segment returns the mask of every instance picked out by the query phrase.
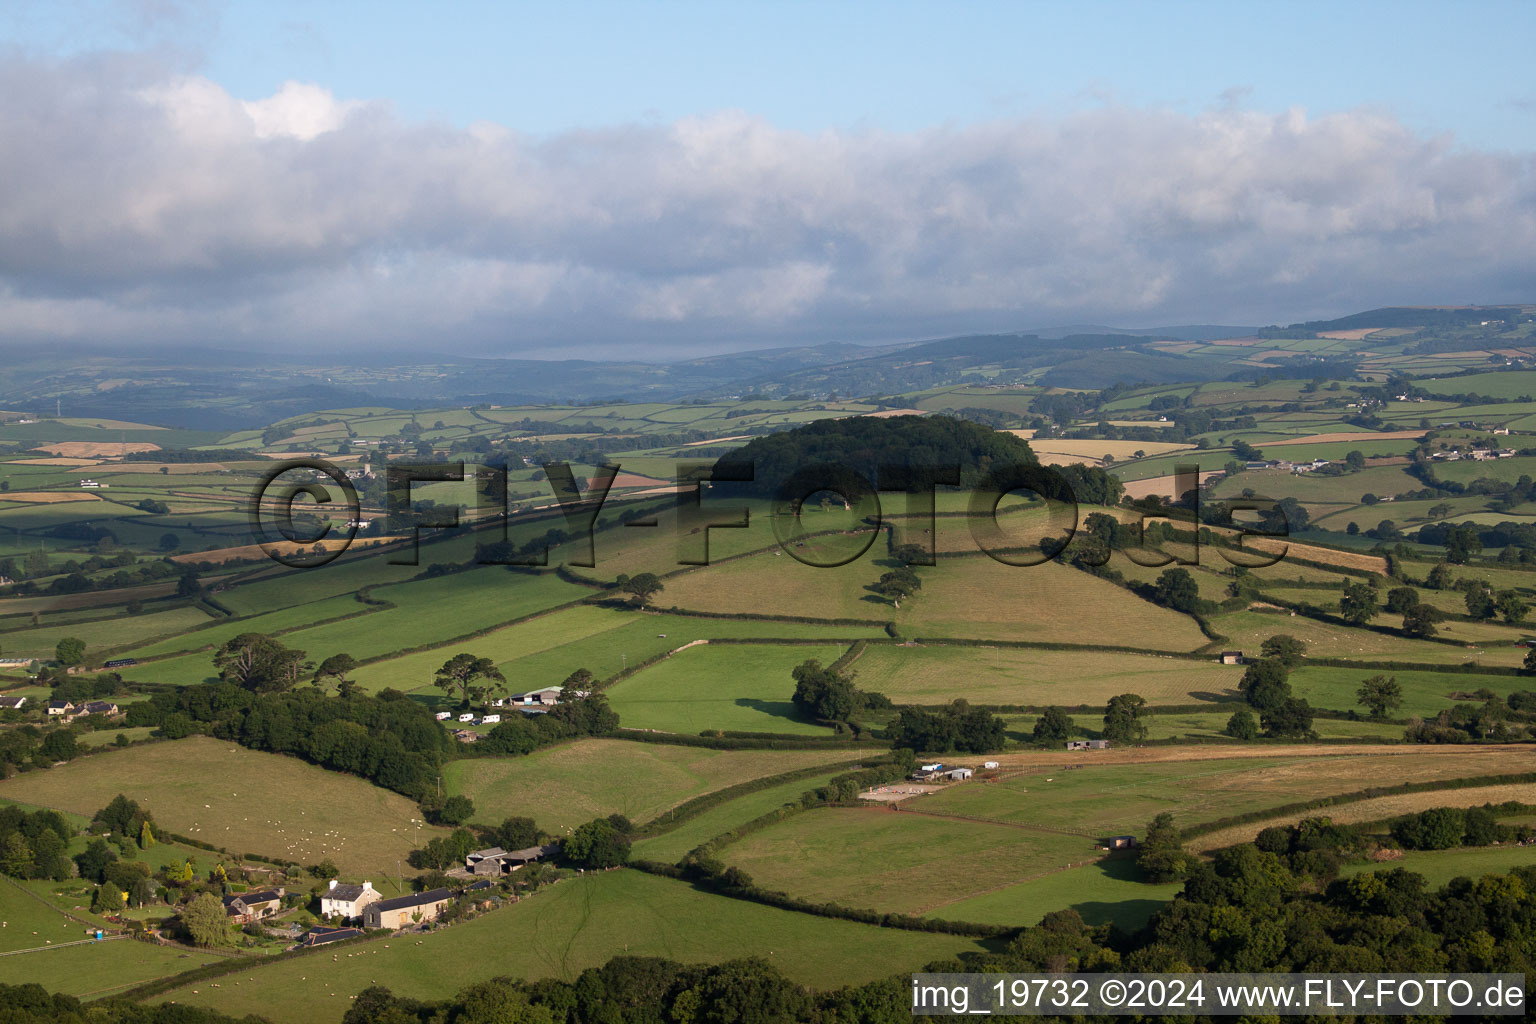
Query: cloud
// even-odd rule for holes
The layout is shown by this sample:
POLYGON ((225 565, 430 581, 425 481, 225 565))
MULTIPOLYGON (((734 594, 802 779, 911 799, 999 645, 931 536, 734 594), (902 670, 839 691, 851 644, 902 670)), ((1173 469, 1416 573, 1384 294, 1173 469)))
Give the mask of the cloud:
POLYGON ((1234 101, 1197 115, 1111 105, 1055 118, 1026 118, 911 133, 785 131, 741 111, 533 138, 492 123, 466 127, 401 119, 385 101, 339 100, 320 85, 289 82, 274 96, 244 102, 207 79, 166 70, 146 58, 99 55, 54 63, 0 58, 0 344, 63 340, 114 344, 191 341, 313 350, 417 346, 470 352, 658 356, 785 342, 909 337, 1060 322, 1274 322, 1397 303, 1531 300, 1536 290, 1536 182, 1531 155, 1468 151, 1447 138, 1421 138, 1388 115, 1363 110, 1319 118, 1239 109, 1234 101))

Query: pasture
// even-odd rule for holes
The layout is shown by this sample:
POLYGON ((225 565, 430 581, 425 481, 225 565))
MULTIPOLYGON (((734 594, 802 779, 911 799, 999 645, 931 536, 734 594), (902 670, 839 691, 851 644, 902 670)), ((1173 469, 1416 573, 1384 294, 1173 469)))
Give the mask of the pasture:
POLYGON ((140 802, 163 828, 240 854, 250 852, 310 864, 329 858, 349 877, 370 877, 380 889, 393 889, 398 865, 410 850, 445 831, 421 822, 421 812, 412 801, 352 776, 327 771, 290 757, 257 752, 208 737, 193 737, 86 756, 54 768, 30 771, 0 782, 0 798, 91 816, 120 793, 140 802))
POLYGON ((1095 764, 1093 752, 1063 755, 1069 762, 1007 775, 995 783, 954 785, 910 801, 911 809, 963 815, 997 821, 1053 827, 1068 823, 1093 835, 1140 834, 1155 815, 1168 810, 1181 827, 1306 799, 1407 782, 1436 781, 1510 771, 1508 754, 1489 746, 1444 753, 1417 748, 1388 748, 1368 753, 1330 753, 1326 747, 1300 756, 1268 756, 1256 748, 1250 756, 1225 756, 1220 748, 1205 750, 1198 759, 1119 764, 1095 764))
POLYGON ((857 685, 883 692, 899 703, 944 704, 961 697, 975 704, 1044 705, 1103 704, 1118 693, 1135 692, 1147 698, 1150 704, 1187 704, 1203 698, 1196 695, 1233 693, 1244 669, 1237 666, 1222 666, 1213 659, 1194 660, 1106 651, 1076 650, 1067 651, 1011 648, 931 645, 914 647, 879 644, 868 646, 850 667, 858 676, 857 685))
POLYGON ((565 880, 516 904, 427 936, 394 936, 346 946, 331 957, 324 954, 261 966, 220 979, 220 988, 198 982, 156 998, 161 1002, 187 1003, 242 1014, 256 1006, 276 1024, 337 1024, 355 994, 373 984, 385 984, 397 995, 423 999, 444 999, 472 983, 500 976, 574 980, 585 968, 598 966, 619 955, 668 957, 688 964, 760 956, 797 982, 826 989, 862 983, 965 951, 979 951, 979 943, 961 937, 896 930, 790 912, 699 892, 684 883, 625 869, 565 880))
MULTIPOLYGON (((746 871, 759 886, 817 902, 836 902, 845 906, 911 914, 929 913, 956 900, 1097 858, 1091 838, 986 821, 969 821, 894 810, 886 804, 854 808, 821 808, 797 814, 724 847, 718 855, 728 864, 746 871)), ((958 784, 983 788, 983 782, 958 784)))
POLYGON ((512 815, 532 816, 544 830, 557 834, 596 817, 621 813, 640 825, 691 798, 754 779, 818 765, 845 764, 858 755, 850 750, 727 751, 609 739, 584 739, 513 758, 478 758, 453 761, 446 768, 444 782, 447 793, 469 796, 476 806, 475 820, 491 826, 512 815))
POLYGON ((1045 914, 1064 909, 1076 910, 1090 925, 1113 923, 1128 931, 1142 927, 1148 918, 1182 890, 1183 882, 1155 884, 1146 882, 1131 857, 1116 854, 1079 867, 1053 872, 990 891, 934 906, 925 916, 989 924, 1028 925, 1037 923, 1045 914))
POLYGON ((625 728, 694 734, 706 729, 830 735, 830 729, 800 717, 790 700, 795 688, 791 669, 808 659, 817 659, 826 666, 843 654, 843 647, 811 644, 777 646, 753 645, 702 645, 689 648, 633 674, 610 687, 606 693, 625 728))
POLYGON ((1536 848, 1505 845, 1489 847, 1461 848, 1433 851, 1407 851, 1399 858, 1379 863, 1351 864, 1341 868, 1341 875, 1347 877, 1371 871, 1387 871, 1398 868, 1425 876, 1430 891, 1441 887, 1458 877, 1478 878, 1491 874, 1504 874, 1515 868, 1536 866, 1536 848))

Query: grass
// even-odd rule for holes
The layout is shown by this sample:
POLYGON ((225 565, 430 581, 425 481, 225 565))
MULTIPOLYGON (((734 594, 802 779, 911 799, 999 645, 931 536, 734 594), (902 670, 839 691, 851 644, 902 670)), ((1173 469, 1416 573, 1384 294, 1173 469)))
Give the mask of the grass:
MULTIPOLYGON (((1408 813, 1413 813, 1436 807, 1466 808, 1513 800, 1527 803, 1536 798, 1536 784, 1509 784, 1411 793, 1357 801, 1302 814, 1290 814, 1220 830, 1196 837, 1191 844, 1193 849, 1208 850, 1250 840, 1262 829, 1271 825, 1296 823, 1304 817, 1317 815, 1326 816, 1336 822, 1349 824, 1377 822, 1408 813)), ((1531 863, 1536 863, 1536 854, 1532 854, 1531 863)))
POLYGON ((1395 678, 1403 692, 1403 706, 1392 713, 1395 718, 1416 715, 1428 717, 1458 702, 1448 695, 1454 692, 1470 692, 1484 687, 1504 697, 1511 691, 1529 689, 1529 680, 1518 677, 1451 673, 1302 666, 1292 673, 1289 680, 1296 695, 1309 700, 1314 706, 1339 710, 1355 709, 1365 714, 1356 697, 1356 690, 1365 679, 1380 675, 1395 678))
POLYGON ((795 687, 791 670, 806 659, 819 659, 825 666, 843 654, 843 647, 820 645, 767 646, 769 645, 705 645, 693 647, 621 680, 606 692, 624 727, 692 734, 708 729, 828 735, 829 729, 799 717, 790 700, 795 687))
MULTIPOLYGON (((620 813, 640 825, 693 797, 739 783, 815 765, 847 762, 856 755, 847 750, 819 751, 725 751, 604 739, 586 739, 515 758, 478 758, 449 763, 444 780, 448 793, 468 796, 475 802, 475 820, 492 825, 511 815, 532 816, 546 831, 559 832, 599 816, 620 813)), ((800 791, 812 787, 802 781, 800 791)))
MULTIPOLYGON (((811 900, 890 912, 924 913, 955 900, 1098 857, 1089 838, 986 822, 967 821, 893 811, 888 804, 864 808, 824 808, 796 815, 723 848, 720 856, 728 864, 745 870, 758 885, 811 900)), ((982 788, 981 782, 961 784, 982 788)))
POLYGON ((1491 747, 1447 753, 1388 747, 1377 753, 1328 754, 1325 747, 1310 756, 1225 757, 1219 749, 1201 753, 1202 759, 1125 764, 1093 764, 1089 754, 1079 755, 1080 768, 1059 767, 1006 776, 995 784, 953 786, 909 802, 913 809, 965 815, 1001 821, 1058 827, 1064 823, 1102 836, 1141 832, 1154 815, 1168 810, 1180 827, 1302 800, 1382 785, 1441 780, 1511 771, 1508 754, 1491 747))
POLYGON ((443 830, 414 824, 421 814, 411 801, 352 776, 329 772, 290 757, 257 752, 206 737, 194 737, 105 752, 49 769, 31 771, 0 782, 0 798, 91 816, 120 792, 148 807, 162 828, 239 853, 252 852, 311 865, 329 857, 349 876, 369 877, 380 887, 394 880, 398 863, 412 849, 443 830))
POLYGON ((560 683, 575 669, 586 668, 600 679, 609 678, 626 667, 700 639, 736 637, 749 638, 820 639, 884 636, 880 628, 718 619, 637 612, 585 605, 560 610, 509 626, 473 639, 370 664, 357 672, 358 683, 371 690, 388 686, 407 691, 430 690, 434 672, 448 657, 462 649, 496 661, 514 692, 560 683))
POLYGON ((196 1004, 239 1015, 258 1012, 278 1024, 335 1024, 347 1009, 352 995, 375 983, 387 985, 397 996, 440 1000, 475 982, 501 976, 574 980, 581 971, 619 955, 667 957, 691 964, 760 955, 797 982, 825 989, 866 982, 981 947, 971 939, 888 929, 801 914, 699 892, 684 883, 627 870, 565 880, 517 904, 425 937, 392 937, 347 947, 334 961, 321 955, 267 965, 224 978, 217 990, 204 982, 168 993, 162 1001, 196 1004))
POLYGON ((119 615, 88 622, 57 624, 45 623, 37 628, 0 633, 0 643, 7 657, 23 657, 52 658, 58 641, 66 637, 76 637, 86 642, 88 660, 95 662, 112 650, 144 644, 148 639, 182 633, 209 622, 209 615, 195 606, 187 605, 135 616, 119 615))
POLYGON ((706 841, 787 803, 797 802, 801 794, 825 784, 841 770, 761 789, 722 803, 657 836, 639 840, 633 845, 633 856, 674 864, 690 851, 706 841))
POLYGON ((1111 856, 1090 864, 1058 872, 933 908, 926 916, 991 924, 1034 925, 1047 913, 1068 909, 1076 910, 1090 924, 1112 923, 1130 932, 1143 926, 1151 915, 1182 890, 1183 882, 1156 884, 1144 882, 1131 857, 1111 856))
POLYGON ((86 999, 104 998, 140 984, 207 964, 218 958, 183 950, 124 939, 0 958, 0 984, 23 985, 46 977, 45 986, 51 991, 86 999))
POLYGON ((1407 851, 1401 857, 1387 862, 1349 865, 1340 870, 1342 875, 1351 876, 1371 871, 1386 871, 1399 868, 1425 876, 1431 891, 1443 886, 1456 877, 1478 878, 1484 875, 1506 873, 1514 868, 1536 866, 1536 848, 1507 845, 1494 847, 1460 848, 1437 851, 1407 851))
POLYGON ((852 664, 860 686, 885 693, 899 703, 947 703, 959 697, 978 704, 1055 705, 1102 704, 1119 693, 1136 692, 1153 704, 1186 704, 1201 698, 1194 695, 1234 691, 1244 669, 1236 666, 1222 666, 1213 659, 1201 661, 1104 651, 1061 651, 1011 648, 871 645, 852 664))

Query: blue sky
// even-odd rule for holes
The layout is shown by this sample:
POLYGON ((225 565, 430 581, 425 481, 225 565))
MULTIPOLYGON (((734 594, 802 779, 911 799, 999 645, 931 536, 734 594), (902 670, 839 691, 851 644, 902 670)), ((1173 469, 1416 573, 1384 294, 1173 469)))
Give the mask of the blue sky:
POLYGON ((1383 306, 1536 301, 1536 77, 1529 73, 1536 3, 903 3, 225 4, 196 0, 64 0, 0 5, 0 343, 71 342, 420 348, 536 356, 670 357, 791 344, 901 340, 1065 324, 1294 323, 1383 306))
POLYGON ((1387 110, 1420 133, 1450 133, 1466 144, 1495 149, 1536 149, 1536 77, 1530 73, 1536 4, 1526 3, 943 3, 451 3, 440 5, 375 3, 103 4, 66 2, 18 6, 0 19, 11 39, 39 52, 65 53, 157 43, 182 47, 187 60, 242 99, 267 97, 289 79, 317 82, 343 98, 390 99, 407 116, 445 118, 461 125, 482 118, 535 134, 740 108, 796 131, 865 127, 898 131, 1033 113, 1072 110, 1109 100, 1193 112, 1226 102, 1273 112, 1300 105, 1314 115, 1366 106, 1387 110))

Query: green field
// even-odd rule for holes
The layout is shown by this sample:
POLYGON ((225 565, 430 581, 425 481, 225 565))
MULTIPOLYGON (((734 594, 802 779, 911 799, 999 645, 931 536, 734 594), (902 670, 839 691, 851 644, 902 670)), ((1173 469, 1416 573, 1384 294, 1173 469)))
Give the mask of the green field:
POLYGON ((726 751, 604 739, 587 739, 542 750, 520 758, 480 758, 454 761, 448 765, 444 780, 448 793, 468 795, 475 803, 477 821, 493 825, 512 815, 532 816, 543 828, 556 834, 598 816, 621 813, 640 825, 691 798, 746 781, 818 765, 842 764, 858 756, 847 749, 820 751, 726 751))
POLYGON ((718 855, 728 864, 745 870, 759 886, 811 900, 890 912, 923 914, 954 901, 1098 857, 1089 837, 988 822, 970 821, 894 811, 886 804, 867 807, 819 809, 798 814, 726 846, 718 855))
POLYGON ((349 876, 370 877, 378 888, 393 888, 399 860, 442 830, 422 824, 419 808, 403 796, 375 787, 356 777, 327 771, 290 757, 257 752, 209 738, 195 737, 100 753, 45 770, 34 770, 0 782, 0 798, 91 816, 120 792, 148 807, 161 827, 239 854, 250 852, 312 864, 329 857, 349 876))
POLYGON ((1234 693, 1243 668, 1218 664, 1214 658, 1195 660, 1087 650, 1058 651, 996 647, 928 646, 912 647, 881 644, 868 647, 850 666, 856 672, 859 686, 885 693, 896 701, 939 705, 960 698, 979 704, 1052 705, 1102 704, 1119 693, 1136 692, 1153 704, 1188 704, 1204 698, 1198 695, 1234 693))
POLYGON ((932 908, 927 917, 995 924, 1034 924, 1045 914, 1064 909, 1074 909, 1090 924, 1113 923, 1128 931, 1142 927, 1150 916, 1184 887, 1182 882, 1158 884, 1147 883, 1131 857, 1110 856, 1084 866, 1059 871, 932 908))
POLYGON ((1167 810, 1180 827, 1312 798, 1413 781, 1435 781, 1511 771, 1508 756, 1495 748, 1472 748, 1447 754, 1423 749, 1386 747, 1380 752, 1326 753, 1327 747, 1310 756, 1233 756, 1218 749, 1189 752, 1188 759, 1134 764, 1092 764, 1091 754, 1073 755, 1083 767, 1042 769, 1006 776, 993 784, 952 786, 909 802, 912 809, 1048 827, 1068 826, 1099 836, 1140 833, 1155 815, 1167 810))
POLYGON ((826 666, 843 654, 844 647, 820 645, 769 646, 755 645, 700 645, 681 651, 618 682, 606 691, 623 727, 692 734, 708 729, 820 735, 831 735, 828 728, 800 717, 790 700, 796 687, 790 672, 806 659, 817 659, 826 666))
POLYGON ((1370 871, 1386 871, 1399 868, 1425 876, 1430 890, 1437 889, 1457 877, 1479 878, 1484 875, 1506 873, 1515 867, 1536 867, 1536 848, 1505 845, 1493 847, 1463 848, 1435 851, 1407 851, 1401 857, 1380 863, 1350 864, 1341 869, 1341 874, 1348 876, 1370 871))
POLYGON ((217 989, 200 983, 159 996, 159 1001, 189 1003, 242 1014, 255 1007, 277 1024, 339 1021, 353 994, 375 983, 387 985, 396 995, 440 1000, 475 982, 501 976, 525 978, 556 977, 572 980, 582 971, 618 955, 667 957, 684 962, 709 962, 760 955, 797 982, 827 988, 863 983, 979 947, 973 939, 896 930, 795 913, 707 894, 676 881, 624 870, 561 882, 515 905, 422 938, 399 936, 346 947, 345 955, 300 958, 228 976, 217 989))

